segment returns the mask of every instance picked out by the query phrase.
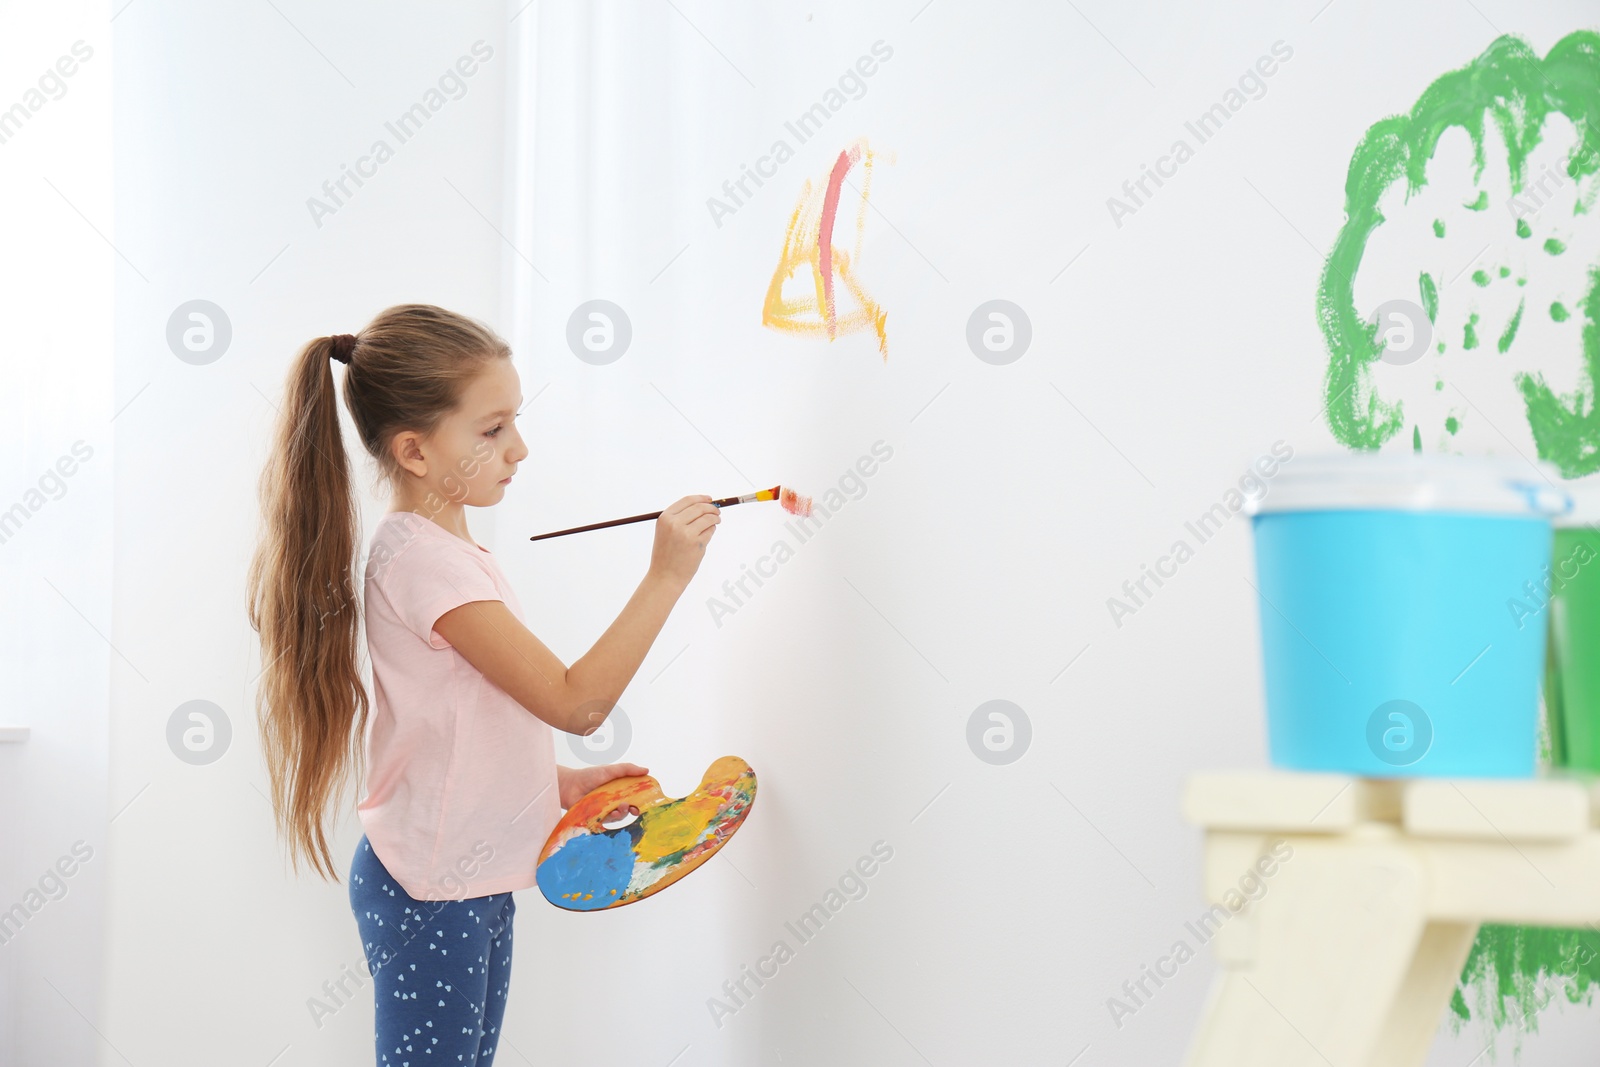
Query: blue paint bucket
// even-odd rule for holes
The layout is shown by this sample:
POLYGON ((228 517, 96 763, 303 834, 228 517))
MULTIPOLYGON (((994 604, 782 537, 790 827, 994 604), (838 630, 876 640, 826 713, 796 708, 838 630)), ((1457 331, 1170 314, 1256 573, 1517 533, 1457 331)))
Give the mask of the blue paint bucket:
POLYGON ((1551 559, 1552 519, 1572 506, 1553 467, 1516 460, 1436 455, 1362 453, 1300 459, 1284 465, 1263 496, 1251 501, 1270 757, 1278 767, 1382 777, 1531 777, 1535 772, 1539 695, 1546 639, 1543 626, 1520 626, 1511 603, 1542 584, 1551 559))

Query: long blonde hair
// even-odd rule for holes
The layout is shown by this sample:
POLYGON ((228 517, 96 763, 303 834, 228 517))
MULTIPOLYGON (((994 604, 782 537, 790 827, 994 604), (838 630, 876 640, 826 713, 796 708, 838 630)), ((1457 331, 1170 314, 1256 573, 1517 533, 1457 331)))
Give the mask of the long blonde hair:
MULTIPOLYGON (((296 872, 303 853, 317 872, 339 881, 323 824, 330 801, 342 797, 352 771, 358 784, 365 773, 363 743, 370 701, 360 671, 361 608, 355 584, 360 518, 334 390, 333 337, 321 337, 304 345, 290 367, 271 454, 258 481, 262 523, 248 578, 248 617, 260 637, 263 668, 256 704, 260 738, 271 781, 271 800, 280 837, 286 837, 296 872)), ((379 478, 392 491, 403 474, 390 447, 394 436, 405 429, 428 436, 457 405, 466 386, 493 358, 511 358, 508 344, 480 322, 430 304, 402 304, 385 309, 355 336, 341 391, 364 449, 376 462, 379 478)))

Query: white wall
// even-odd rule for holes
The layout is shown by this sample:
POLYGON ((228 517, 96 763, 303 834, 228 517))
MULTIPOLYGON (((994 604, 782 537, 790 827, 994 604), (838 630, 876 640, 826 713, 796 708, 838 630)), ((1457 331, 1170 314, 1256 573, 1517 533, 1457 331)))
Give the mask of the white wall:
MULTIPOLYGON (((1349 154, 1369 123, 1410 106, 1432 78, 1473 58, 1495 33, 1471 8, 1317 5, 977 7, 935 4, 657 9, 645 18, 541 13, 536 85, 518 87, 534 154, 516 233, 544 278, 518 262, 519 343, 550 388, 526 415, 551 465, 504 510, 535 530, 637 511, 681 490, 719 494, 780 481, 821 493, 881 438, 895 453, 852 501, 734 615, 715 624, 705 602, 781 536, 781 514, 729 511, 698 578, 624 704, 635 721, 632 749, 682 789, 712 756, 738 752, 763 776, 755 815, 698 886, 614 916, 542 917, 563 972, 540 992, 660 985, 600 1039, 606 1061, 721 1063, 1175 1063, 1198 1017, 1213 965, 1205 951, 1118 1028, 1105 1002, 1178 940, 1198 912, 1198 833, 1179 819, 1179 789, 1188 770, 1265 762, 1249 535, 1241 519, 1203 547, 1139 614, 1116 625, 1104 605, 1279 440, 1303 455, 1334 447, 1318 415, 1325 355, 1313 312, 1319 269, 1340 224, 1349 154), (859 134, 880 152, 859 274, 888 311, 889 359, 859 333, 828 345, 763 329, 760 307, 798 191, 859 134), (1115 224, 1105 204, 1280 39, 1294 51, 1251 102, 1135 215, 1115 224), (880 38, 894 54, 793 159, 718 227, 705 203, 813 103, 880 38), (568 313, 592 297, 622 304, 635 332, 624 358, 599 368, 571 359, 560 343, 568 313), (997 296, 1021 304, 1032 321, 1033 347, 1009 367, 980 363, 964 343, 968 315, 997 296), (964 741, 972 709, 995 697, 1017 702, 1032 720, 1032 748, 1013 766, 984 765, 964 741), (785 930, 878 838, 896 854, 812 944, 785 930), (782 938, 796 957, 718 1028, 706 1002, 782 938)), ((577 652, 627 594, 649 540, 637 529, 510 551, 530 560, 538 627, 577 652)), ((1523 19, 1491 15, 1543 49, 1593 15, 1575 5, 1523 19)), ((1594 1021, 1571 1014, 1526 1046, 1556 1064, 1594 1034, 1594 1021)), ((595 1037, 554 1010, 540 1017, 563 1062, 580 1059, 595 1037)), ((1507 393, 1490 397, 1461 381, 1522 450, 1533 452, 1507 393)), ((1484 1043, 1475 1030, 1441 1036, 1434 1063, 1467 1063, 1484 1043)), ((1456 195, 1457 185, 1437 174, 1430 195, 1456 195)))
POLYGON ((0 1064, 91 1063, 99 1041, 92 1027, 104 1008, 102 973, 109 853, 106 823, 126 794, 107 793, 107 709, 114 687, 143 687, 138 671, 151 665, 117 637, 113 605, 113 419, 127 395, 115 388, 112 372, 112 277, 116 261, 110 159, 112 59, 107 4, 71 3, 8 10, 0 53, 0 195, 8 206, 0 277, 7 327, 0 406, 8 444, 0 453, 0 652, 6 685, 0 704, 0 726, 28 728, 27 740, 0 748, 0 1064))
MULTIPOLYGON (((113 664, 111 812, 109 927, 99 1062, 334 1064, 370 1056, 370 992, 315 1027, 305 1002, 362 961, 344 886, 289 873, 274 836, 250 704, 259 658, 242 607, 259 471, 287 359, 309 337, 357 328, 388 303, 426 299, 488 319, 516 345, 531 457, 507 502, 472 521, 517 583, 533 629, 570 663, 609 624, 649 562, 649 525, 530 545, 532 532, 783 482, 819 496, 881 438, 894 457, 734 615, 714 623, 705 602, 780 537, 783 515, 767 505, 729 509, 699 574, 621 703, 634 729, 628 753, 681 793, 717 755, 741 754, 762 776, 757 807, 735 842, 684 886, 614 914, 570 916, 523 891, 503 1063, 1165 1063, 1178 1059, 1214 968, 1203 954, 1118 1030, 1105 1005, 1199 913, 1198 833, 1177 814, 1183 775, 1197 768, 1261 765, 1265 755, 1248 530, 1236 521, 1119 628, 1104 605, 1278 439, 1307 454, 1333 444, 1316 416, 1324 356, 1312 309, 1321 256, 1341 223, 1345 166, 1362 131, 1481 50, 1500 25, 1544 47, 1593 16, 1590 9, 1336 4, 985 7, 957 4, 588 6, 213 6, 137 0, 117 17, 117 246, 145 277, 118 263, 116 402, 118 434, 115 643, 144 677, 113 664), (889 358, 859 333, 828 344, 763 329, 760 306, 800 186, 858 134, 879 151, 859 273, 888 311, 889 358), (1295 57, 1144 209, 1115 227, 1104 204, 1280 38, 1295 57), (481 37, 496 57, 338 213, 316 226, 306 202, 481 37), (720 228, 704 205, 880 38, 895 50, 866 88, 720 228), (564 347, 567 315, 590 298, 615 300, 633 322, 632 347, 610 366, 584 364, 564 347), (1008 367, 980 363, 964 342, 968 315, 992 297, 1016 301, 1032 320, 1032 348, 1008 367), (163 338, 173 308, 196 297, 220 304, 234 327, 229 352, 205 367, 176 360, 163 338), (173 709, 194 698, 216 702, 233 725, 231 749, 206 767, 174 759, 164 733, 173 709), (995 697, 1026 709, 1033 742, 1018 763, 992 767, 967 748, 968 716, 995 697), (894 855, 809 944, 784 929, 881 838, 894 855), (706 1002, 782 937, 795 957, 719 1028, 706 1002)), ((1524 1062, 1562 1062, 1596 1037, 1592 1018, 1570 1012, 1528 1045, 1524 1062)), ((12 900, 75 822, 19 848, 1 900, 12 900)), ((1466 1063, 1482 1046, 1474 1032, 1442 1036, 1431 1063, 1466 1063)), ((37 1011, 38 985, 18 1005, 29 1042, 67 1030, 37 1011)), ((349 817, 337 845, 346 864, 360 827, 349 817)))

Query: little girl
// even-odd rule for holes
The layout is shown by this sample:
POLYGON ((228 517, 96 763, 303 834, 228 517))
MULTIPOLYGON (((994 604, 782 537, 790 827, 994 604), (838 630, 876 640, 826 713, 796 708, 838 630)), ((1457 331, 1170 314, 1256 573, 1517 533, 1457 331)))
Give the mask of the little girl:
MULTIPOLYGON (((383 311, 358 334, 323 337, 304 346, 290 370, 272 455, 260 481, 263 527, 249 573, 249 619, 260 636, 263 664, 257 711, 279 833, 288 839, 295 869, 303 853, 317 872, 337 880, 324 828, 326 807, 342 794, 350 771, 367 789, 356 809, 364 830, 350 865, 349 898, 374 984, 377 1064, 490 1065, 497 1047, 510 974, 515 890, 534 887, 537 855, 563 809, 611 778, 648 773, 630 762, 572 770, 555 764, 552 730, 592 734, 613 709, 697 568, 721 516, 708 495, 684 496, 657 519, 650 568, 622 612, 588 652, 568 667, 525 627, 520 603, 491 552, 473 541, 463 508, 498 504, 528 450, 512 422, 523 400, 508 344, 481 323, 435 306, 406 303, 383 311), (333 359, 346 365, 342 393, 356 430, 391 494, 391 506, 372 532, 360 608, 352 587, 360 521, 335 398, 333 359), (357 656, 363 614, 372 673, 371 716, 357 656)), ((638 811, 614 810, 607 822, 638 811)))

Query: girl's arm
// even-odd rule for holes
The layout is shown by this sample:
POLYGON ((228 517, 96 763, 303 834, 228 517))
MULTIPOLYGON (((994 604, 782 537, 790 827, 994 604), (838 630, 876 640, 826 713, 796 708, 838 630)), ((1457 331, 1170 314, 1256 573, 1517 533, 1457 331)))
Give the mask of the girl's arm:
POLYGON ((539 719, 564 732, 587 735, 601 726, 636 672, 676 602, 692 578, 720 519, 720 510, 704 495, 685 497, 664 511, 657 521, 651 566, 620 614, 585 655, 568 667, 497 599, 463 604, 440 616, 433 626, 467 661, 539 719))
POLYGON ((569 668, 499 600, 471 602, 452 609, 436 620, 434 627, 469 663, 531 713, 558 730, 583 736, 593 732, 604 723, 655 639, 684 587, 675 581, 652 572, 646 575, 621 613, 588 653, 569 668))

